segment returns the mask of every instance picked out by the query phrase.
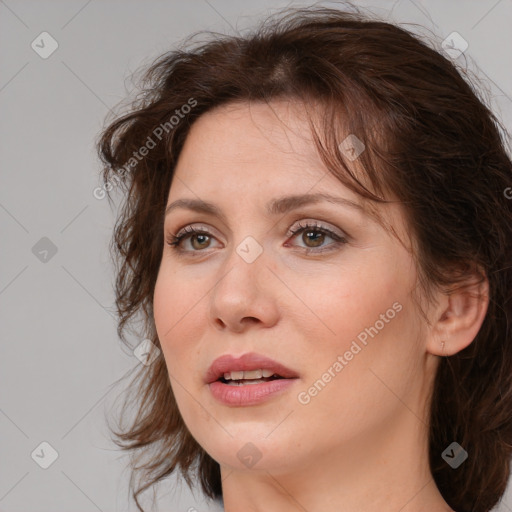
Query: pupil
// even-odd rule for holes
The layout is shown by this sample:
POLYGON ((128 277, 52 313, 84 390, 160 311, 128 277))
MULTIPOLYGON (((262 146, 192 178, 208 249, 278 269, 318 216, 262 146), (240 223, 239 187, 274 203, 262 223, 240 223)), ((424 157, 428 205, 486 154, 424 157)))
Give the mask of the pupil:
POLYGON ((314 246, 317 246, 321 244, 322 240, 322 238, 324 235, 323 233, 316 231, 309 231, 304 233, 307 238, 308 236, 307 241, 312 242, 313 242, 314 246), (309 235, 313 235, 313 238, 309 238, 309 235))
POLYGON ((199 239, 203 238, 203 242, 207 241, 208 235, 200 234, 199 234, 194 237, 192 237, 192 245, 194 245, 194 240, 199 240, 199 243, 200 247, 198 248, 201 248, 201 242, 199 239))

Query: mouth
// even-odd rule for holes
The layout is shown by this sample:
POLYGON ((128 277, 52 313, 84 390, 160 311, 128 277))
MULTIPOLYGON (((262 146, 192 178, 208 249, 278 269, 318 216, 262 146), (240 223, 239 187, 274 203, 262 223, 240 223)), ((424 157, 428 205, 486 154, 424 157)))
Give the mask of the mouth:
POLYGON ((280 363, 260 354, 252 353, 248 353, 237 358, 231 355, 225 355, 218 358, 212 363, 205 376, 205 383, 210 384, 217 381, 230 386, 236 386, 253 385, 280 379, 294 379, 299 377, 297 373, 280 363))
POLYGON ((284 394, 288 390, 298 381, 299 377, 297 373, 278 362, 259 354, 249 353, 236 358, 231 355, 224 355, 215 360, 207 371, 204 379, 213 397, 225 406, 236 407, 256 406, 284 394))
POLYGON ((216 381, 232 386, 253 385, 280 379, 286 378, 270 371, 272 370, 263 369, 256 369, 258 370, 244 371, 237 371, 227 372, 216 381))

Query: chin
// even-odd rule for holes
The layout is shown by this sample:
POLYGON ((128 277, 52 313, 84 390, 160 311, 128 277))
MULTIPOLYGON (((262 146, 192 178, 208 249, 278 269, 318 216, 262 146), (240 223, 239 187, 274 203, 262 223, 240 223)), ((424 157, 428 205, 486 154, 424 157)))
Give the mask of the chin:
POLYGON ((233 432, 227 424, 226 429, 233 434, 233 438, 225 436, 215 439, 210 436, 204 443, 198 440, 203 448, 215 461, 224 466, 239 470, 261 470, 273 472, 297 464, 291 460, 290 453, 296 454, 296 447, 289 446, 286 439, 277 437, 268 438, 269 428, 263 429, 258 428, 250 429, 246 426, 238 432, 233 432))

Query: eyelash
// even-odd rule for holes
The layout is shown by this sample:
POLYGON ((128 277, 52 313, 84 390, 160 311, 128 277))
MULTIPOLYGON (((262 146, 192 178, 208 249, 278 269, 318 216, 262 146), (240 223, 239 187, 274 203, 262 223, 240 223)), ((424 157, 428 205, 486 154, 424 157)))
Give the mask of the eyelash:
MULTIPOLYGON (((171 235, 166 239, 166 243, 179 254, 192 253, 198 253, 205 252, 202 250, 188 250, 182 249, 179 245, 183 240, 197 234, 206 235, 210 237, 214 236, 206 230, 202 229, 198 229, 191 226, 188 226, 176 235, 171 235)), ((347 239, 339 235, 331 230, 316 223, 317 222, 301 224, 299 221, 297 228, 288 231, 286 235, 288 237, 293 237, 302 232, 308 230, 321 233, 330 237, 336 242, 329 245, 337 247, 346 243, 347 243, 347 239)), ((333 249, 319 248, 301 248, 306 254, 315 253, 317 254, 332 250, 333 249)))

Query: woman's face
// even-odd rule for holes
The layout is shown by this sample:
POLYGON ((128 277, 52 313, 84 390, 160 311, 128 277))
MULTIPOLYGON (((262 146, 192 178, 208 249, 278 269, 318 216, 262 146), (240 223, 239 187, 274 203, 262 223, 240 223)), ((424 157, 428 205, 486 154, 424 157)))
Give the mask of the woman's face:
MULTIPOLYGON (((222 467, 237 470, 252 468, 284 473, 303 464, 325 463, 350 453, 352 463, 368 455, 386 457, 390 439, 402 436, 405 441, 424 429, 424 407, 434 358, 425 352, 425 332, 412 299, 417 277, 413 256, 397 240, 362 209, 336 201, 301 202, 283 201, 284 197, 323 194, 362 205, 361 200, 328 172, 315 151, 306 119, 292 102, 274 101, 271 109, 266 103, 240 103, 223 106, 201 116, 192 127, 178 161, 167 204, 180 200, 204 201, 214 206, 217 213, 176 206, 165 217, 164 236, 168 239, 192 227, 201 233, 188 233, 177 246, 165 244, 154 296, 154 316, 174 395, 184 421, 194 438, 222 467), (231 355, 235 358, 250 353, 262 355, 290 369, 293 378, 260 383, 232 384, 243 374, 232 374, 232 383, 207 383, 208 368, 220 356, 231 355), (269 208, 277 199, 279 207, 269 208)), ((407 240, 403 215, 396 204, 378 208, 403 239, 407 240)), ((273 371, 273 364, 256 361, 253 366, 273 371)), ((222 375, 230 365, 216 368, 222 375)), ((244 374, 255 379, 259 374, 244 374)))

